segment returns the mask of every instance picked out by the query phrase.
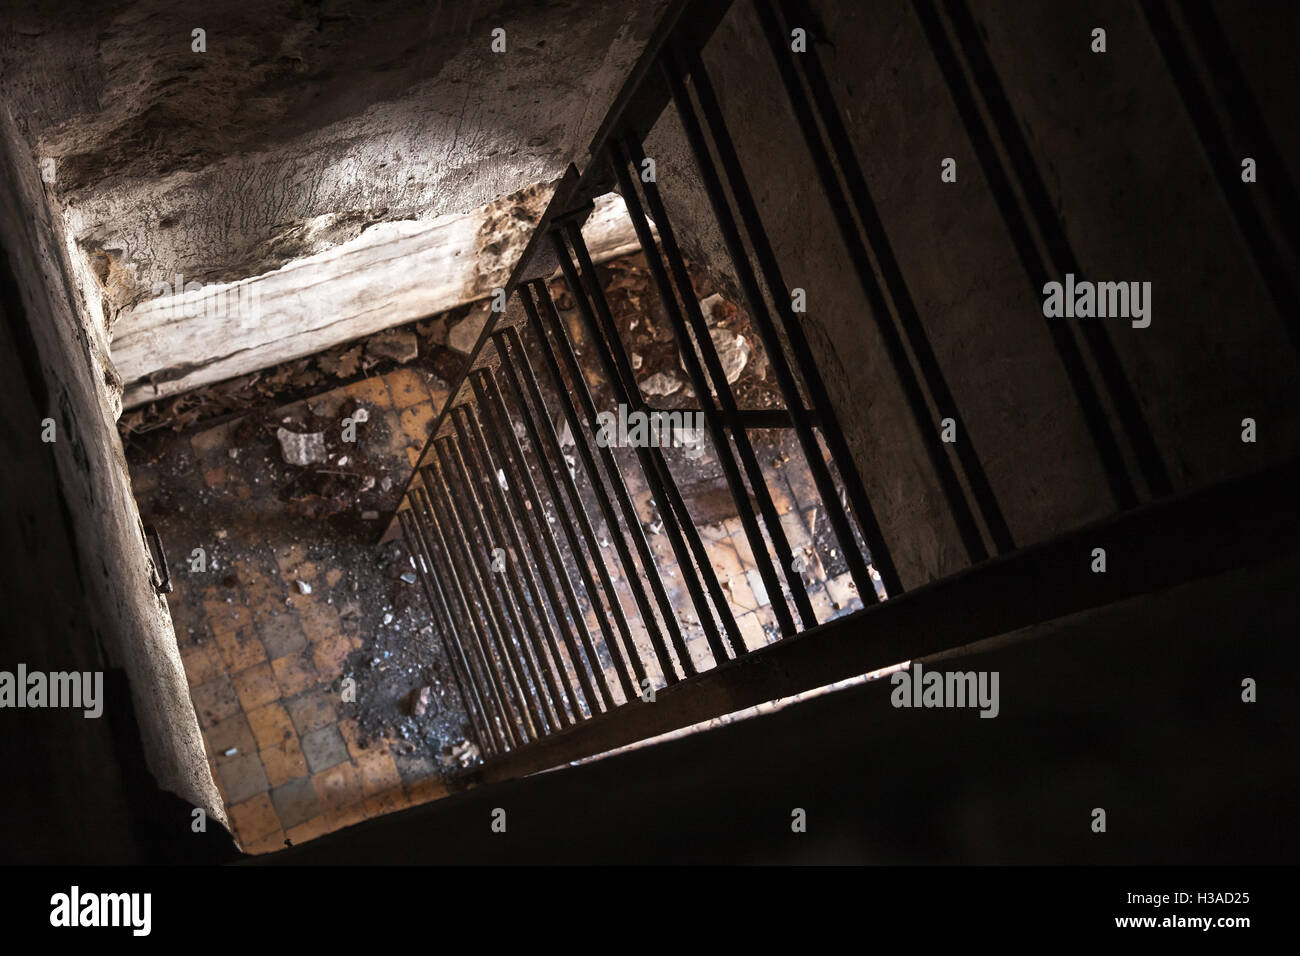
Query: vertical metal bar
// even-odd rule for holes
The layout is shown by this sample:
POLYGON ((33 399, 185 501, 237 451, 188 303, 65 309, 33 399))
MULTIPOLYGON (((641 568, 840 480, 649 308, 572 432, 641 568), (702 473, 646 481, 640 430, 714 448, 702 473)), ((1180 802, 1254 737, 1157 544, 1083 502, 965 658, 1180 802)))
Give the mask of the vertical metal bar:
MULTIPOLYGON (((948 39, 935 4, 928 0, 913 0, 913 7, 987 181, 988 187, 1001 215, 1035 298, 1049 276, 1049 262, 1040 252, 1027 218, 1021 207, 1011 175, 1003 163, 975 96, 962 73, 960 56, 948 39)), ((1062 323, 1047 320, 1046 327, 1079 404, 1079 409, 1096 449, 1112 495, 1121 508, 1127 509, 1137 505, 1137 494, 1127 468, 1118 438, 1077 343, 1062 323)), ((986 96, 985 105, 996 112, 997 103, 989 103, 986 96)))
MULTIPOLYGON (((1078 280, 1086 275, 1070 246, 1062 220, 1040 173, 973 17, 964 3, 947 0, 945 5, 956 37, 963 49, 1009 161, 1050 256, 1064 272, 1075 274, 1078 280)), ((1115 349, 1105 323, 1083 322, 1077 328, 1089 350, 1152 495, 1160 498, 1173 492, 1167 469, 1145 418, 1140 402, 1115 349)), ((1229 166, 1236 165, 1236 159, 1224 159, 1229 166)), ((1172 78, 1177 86, 1177 73, 1172 78)), ((1145 11, 1150 4, 1141 4, 1145 11)))
MULTIPOLYGON (((652 644, 662 674, 669 685, 678 679, 659 624, 646 593, 642 574, 632 557, 611 500, 601 480, 589 442, 560 370, 557 359, 532 298, 533 290, 549 316, 559 320, 544 283, 538 282, 539 289, 520 288, 520 297, 533 328, 545 364, 555 386, 555 393, 575 444, 575 449, 588 475, 592 491, 624 571, 624 576, 652 644)), ((559 454, 559 441, 549 417, 534 371, 517 333, 511 330, 513 341, 523 359, 522 368, 524 378, 545 434, 559 454)), ((588 526, 583 529, 590 543, 592 558, 600 570, 603 562, 573 475, 562 469, 560 475, 571 498, 574 513, 588 526)), ((676 620, 670 613, 664 623, 665 628, 676 629, 676 620)), ((695 671, 687 656, 684 671, 688 676, 695 671)), ((602 571, 602 579, 611 595, 616 594, 602 571)))
POLYGON ((961 438, 953 448, 995 547, 1000 554, 1014 549, 1014 541, 983 468, 973 440, 945 378, 905 282, 850 141, 840 119, 832 93, 813 48, 795 56, 769 0, 756 0, 755 7, 807 148, 812 157, 826 197, 904 391, 951 510, 973 562, 988 557, 955 471, 940 439, 937 423, 930 418, 923 394, 886 304, 885 295, 871 270, 867 247, 859 236, 813 116, 820 117, 856 211, 920 373, 939 413, 952 418, 961 438), (811 105, 805 96, 795 72, 796 61, 814 93, 811 105))
POLYGON ((468 577, 483 626, 485 659, 502 690, 503 699, 507 706, 512 728, 522 741, 526 737, 531 740, 535 734, 523 704, 524 697, 520 684, 508 658, 502 636, 502 629, 484 581, 480 576, 474 554, 475 548, 468 535, 465 520, 455 493, 448 481, 449 468, 438 439, 432 442, 436 460, 424 468, 425 488, 434 487, 440 496, 440 507, 447 520, 450 538, 456 544, 458 573, 468 577))
POLYGON ((464 665, 464 654, 440 585, 432 573, 432 552, 424 538, 422 530, 418 527, 413 510, 409 508, 398 512, 398 518, 411 551, 416 555, 417 563, 416 571, 424 589, 432 614, 433 625, 450 662, 457 689, 472 724, 476 738, 486 754, 491 754, 493 750, 486 723, 481 721, 483 706, 477 688, 464 665))
POLYGON ((413 486, 408 490, 414 515, 423 528, 430 543, 436 543, 442 550, 444 561, 434 563, 431 570, 442 581, 445 595, 455 599, 456 622, 467 636, 471 680, 481 689, 489 725, 502 750, 508 750, 519 745, 521 739, 515 731, 515 723, 504 688, 492 665, 487 635, 457 571, 458 562, 454 559, 434 508, 433 501, 426 487, 413 486))
POLYGON ((448 436, 440 441, 435 441, 435 450, 440 456, 444 472, 456 482, 458 492, 452 499, 466 533, 471 559, 475 561, 490 619, 496 622, 499 646, 503 649, 513 685, 522 704, 522 711, 528 719, 528 732, 534 740, 549 733, 543 709, 537 702, 543 694, 539 681, 535 694, 528 670, 520 656, 516 641, 521 628, 510 594, 501 581, 501 576, 492 570, 490 556, 495 543, 484 523, 483 509, 468 473, 457 436, 448 436))
MULTIPOLYGON (((547 612, 547 604, 536 582, 517 526, 523 519, 522 509, 518 505, 518 491, 505 475, 506 485, 516 501, 517 517, 511 512, 497 477, 499 467, 504 477, 504 465, 498 467, 493 461, 473 406, 467 404, 459 407, 469 436, 462 435, 462 440, 481 462, 488 479, 489 499, 496 509, 486 509, 492 525, 492 534, 503 542, 507 531, 515 556, 511 582, 521 613, 531 610, 546 645, 544 649, 535 629, 530 635, 533 653, 553 702, 553 712, 557 724, 571 725, 575 721, 564 706, 567 695, 562 695, 555 678, 563 669, 555 636, 547 612), (551 667, 547 666, 547 648, 551 655, 551 667), (529 592, 526 600, 521 580, 529 592)), ((575 702, 571 701, 575 715, 582 713, 575 702)), ((534 677, 534 682, 540 691, 540 682, 534 677)), ((470 374, 471 384, 475 384, 474 376, 470 374)), ((524 620, 525 631, 528 622, 524 620)))
POLYGON ((457 623, 471 641, 470 648, 476 652, 471 658, 478 672, 476 684, 484 689, 485 703, 492 703, 492 716, 489 725, 500 749, 509 749, 519 743, 504 687, 492 665, 486 635, 470 598, 457 571, 458 563, 454 558, 435 511, 426 476, 422 475, 425 484, 423 488, 412 486, 408 491, 416 518, 422 521, 431 541, 438 543, 446 562, 435 562, 431 569, 439 576, 445 571, 444 590, 447 595, 456 599, 457 623))
MULTIPOLYGON (((1243 71, 1243 64, 1234 56, 1218 14, 1208 5, 1179 5, 1176 10, 1194 44, 1183 54, 1165 58, 1177 60, 1180 66, 1171 72, 1193 122, 1199 125, 1212 120, 1206 97, 1211 91, 1223 105, 1222 115, 1230 121, 1233 141, 1250 143, 1250 155, 1255 156, 1262 167, 1281 170, 1286 166, 1243 71), (1187 54, 1198 55, 1204 65, 1208 88, 1202 87, 1183 69, 1187 54)), ((1291 176, 1267 176, 1259 184, 1267 198, 1258 205, 1275 211, 1276 225, 1295 257, 1300 257, 1300 197, 1291 176)), ((1230 203, 1246 199, 1240 178, 1240 165, 1235 162, 1218 163, 1227 159, 1224 150, 1226 131, 1215 125, 1216 132, 1204 131, 1199 136, 1218 173, 1217 182, 1230 203), (1223 175, 1227 169, 1233 170, 1230 176, 1223 175), (1227 197, 1230 190, 1236 198, 1227 197)), ((1166 5, 1163 17, 1156 13, 1153 5, 1143 2, 1143 9, 1156 42, 1164 50, 1163 35, 1174 40, 1177 36, 1166 31, 1174 22, 1169 18, 1170 6, 1166 5)), ((1295 344, 1300 348, 1300 302, 1293 287, 1288 303, 1280 309, 1295 344)), ((1236 209, 1239 228, 1253 247, 1263 223, 1257 227, 1244 221, 1236 209)), ((1253 249, 1261 272, 1268 268, 1259 258, 1260 249, 1253 249)))
MULTIPOLYGON (((621 661, 623 655, 629 659, 638 687, 646 680, 646 673, 608 568, 601 555, 594 529, 581 501, 574 477, 565 466, 563 452, 540 395, 532 369, 516 329, 509 329, 493 338, 530 442, 544 463, 541 471, 559 516, 561 525, 606 644, 615 660, 626 698, 631 701, 635 694, 621 661), (581 533, 599 574, 609 608, 624 642, 622 655, 617 653, 618 645, 601 610, 597 590, 574 529, 575 525, 581 533), (525 398, 523 387, 514 366, 513 355, 518 355, 533 387, 533 396, 550 445, 543 445, 541 431, 525 398), (555 475, 560 475, 573 506, 570 510, 560 492, 555 475), (544 467, 548 449, 552 452, 555 468, 544 467)), ((539 493, 528 469, 518 438, 510 428, 502 432, 509 435, 536 512, 537 523, 548 545, 552 563, 562 572, 564 564, 552 531, 545 520, 539 493)), ((584 616, 567 574, 560 577, 573 611, 575 625, 580 625, 585 645, 590 645, 584 616)), ((494 394, 500 417, 509 420, 504 403, 493 381, 494 394)), ((671 669, 664 674, 671 681, 671 669)))
MULTIPOLYGON (((575 628, 580 635, 588 666, 600 687, 605 710, 615 706, 596 648, 591 638, 581 606, 572 590, 567 570, 548 524, 536 486, 515 436, 511 420, 494 378, 489 370, 483 370, 477 378, 470 377, 478 403, 489 419, 489 430, 498 461, 510 477, 509 482, 516 510, 529 542, 532 555, 549 598, 574 668, 588 701, 590 713, 594 715, 599 712, 592 682, 585 667, 553 578, 548 574, 540 541, 546 539, 551 546, 549 555, 554 566, 554 574, 562 583, 575 628), (513 441, 517 458, 511 460, 505 435, 513 441), (540 535, 533 528, 535 522, 541 530, 540 535)), ((607 633, 606 643, 621 680, 626 698, 631 700, 633 692, 624 661, 607 633)), ((504 342, 494 339, 502 366, 508 362, 504 342)), ((608 630, 592 590, 592 605, 604 632, 608 630)), ((580 551, 574 548, 575 563, 585 563, 580 551)), ((553 464, 563 469, 561 458, 553 464)), ((556 649, 553 653, 558 663, 560 659, 556 649)))
MULTIPOLYGON (((749 307, 795 425, 795 429, 828 516, 860 596, 865 604, 879 600, 827 467, 793 373, 750 263, 694 110, 675 62, 665 60, 660 63, 697 167, 749 307)), ((887 591, 892 597, 903 591, 875 514, 866 496, 828 396, 801 330, 778 309, 813 405, 821 416, 822 432, 839 467, 842 482, 887 591)), ((780 276, 721 117, 713 98, 705 96, 707 81, 701 68, 693 77, 720 156, 769 290, 778 305, 791 302, 788 289, 780 276)))
POLYGON ((476 734, 486 752, 490 752, 484 727, 480 726, 478 718, 481 706, 476 687, 463 676, 468 672, 462 668, 463 654, 441 591, 441 586, 432 575, 432 551, 425 541, 422 530, 416 525, 413 510, 409 507, 399 511, 397 515, 404 537, 415 560, 417 577, 420 581, 431 611, 431 629, 441 643, 452 668, 454 680, 476 734))
MULTIPOLYGON (((722 592, 707 553, 659 447, 638 445, 634 450, 655 500, 660 502, 664 527, 715 661, 720 663, 728 658, 712 613, 717 613, 734 655, 744 654, 745 648, 729 604, 722 592), (712 612, 703 592, 706 588, 714 606, 712 612)), ((577 225, 570 222, 565 230, 578 262, 576 268, 557 229, 551 237, 563 271, 590 336, 592 346, 607 376, 616 401, 631 410, 644 412, 645 406, 587 248, 577 225)))
MULTIPOLYGON (((451 421, 459 435, 467 484, 473 485, 477 476, 478 522, 486 541, 493 542, 506 553, 506 566, 498 574, 511 587, 498 589, 506 600, 506 609, 519 644, 539 708, 554 733, 565 720, 564 706, 559 689, 546 662, 546 653, 529 617, 529 604, 520 581, 525 578, 528 568, 517 528, 506 505, 481 432, 467 405, 452 407, 451 421), (513 560, 506 544, 515 546, 513 560), (512 536, 507 543, 506 527, 510 528, 512 536)), ((536 593, 532 607, 554 645, 550 621, 536 593)))
MULTIPOLYGON (((634 568, 628 555, 625 534, 631 538, 643 565, 645 575, 655 596, 683 673, 690 677, 696 672, 693 661, 684 643, 674 609, 666 592, 638 516, 611 450, 598 445, 609 482, 624 518, 624 523, 619 523, 599 478, 587 433, 570 398, 555 350, 560 349, 573 374, 574 392, 582 404, 584 413, 593 435, 599 431, 595 407, 565 329, 544 282, 539 280, 537 291, 543 307, 544 324, 538 320, 536 309, 530 315, 530 319, 537 322, 538 340, 543 344, 542 353, 557 386, 556 390, 579 452, 582 456, 608 528, 626 568, 634 568), (555 341, 553 346, 546 332, 547 327, 555 341)), ((635 570, 629 570, 629 584, 636 584, 642 616, 650 628, 653 617, 639 588, 640 580, 635 570)), ((662 637, 655 644, 657 653, 662 649, 662 637)), ((527 310, 530 304, 527 297, 522 297, 527 310)), ((665 675, 673 673, 670 666, 664 669, 665 675)), ((658 634, 651 628, 652 638, 658 634)))
MULTIPOLYGON (((642 184, 658 230, 660 240, 690 322, 690 333, 637 194, 633 178, 628 172, 629 156, 617 142, 611 144, 611 159, 626 206, 650 268, 706 420, 739 515, 782 634, 787 638, 795 633, 795 622, 783 597, 783 591, 729 443, 726 429, 730 429, 804 627, 816 626, 816 616, 801 576, 792 570, 794 557, 748 434, 740 420, 735 399, 715 349, 655 182, 642 184), (699 347, 723 412, 719 413, 692 341, 691 331, 699 347)), ((630 146, 632 161, 639 165, 644 158, 639 143, 630 146)))

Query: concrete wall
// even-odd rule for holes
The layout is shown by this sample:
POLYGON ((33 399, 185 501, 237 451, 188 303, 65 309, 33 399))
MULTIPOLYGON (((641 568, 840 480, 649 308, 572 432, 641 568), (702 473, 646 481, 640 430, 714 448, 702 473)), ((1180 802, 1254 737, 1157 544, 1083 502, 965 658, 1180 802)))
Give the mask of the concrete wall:
MULTIPOLYGON (((1277 460, 1300 443, 1300 419, 1293 413, 1300 371, 1281 316, 1271 301, 1214 178, 1222 173, 1210 164, 1159 49, 1137 5, 1128 1, 1037 6, 1005 16, 1005 3, 976 0, 971 5, 1018 118, 1025 129, 1077 256, 1092 277, 1152 280, 1155 311, 1151 328, 1138 330, 1111 324, 1113 341, 1177 489, 1202 485, 1277 460), (1254 448, 1239 442, 1242 417, 1264 422, 1269 434, 1254 448), (1095 56, 1079 41, 1098 25, 1107 28, 1109 51, 1095 56)), ((1258 43, 1268 34, 1296 36, 1300 10, 1281 8, 1248 24, 1235 11, 1253 8, 1241 3, 1217 4, 1220 22, 1235 26, 1254 52, 1236 62, 1248 74, 1290 82, 1284 87, 1261 85, 1256 102, 1275 112, 1284 89, 1294 90, 1300 78, 1292 55, 1258 43)), ((1295 124, 1275 114, 1269 135, 1295 155, 1295 124)), ((1239 190, 1240 156, 1258 155, 1251 143, 1233 138, 1233 167, 1225 172, 1239 190)), ((1294 176, 1294 170, 1267 169, 1268 178, 1294 176)), ((1290 272, 1300 270, 1292 249, 1290 272)))
POLYGON ((5 402, 0 424, 6 461, 2 474, 4 618, 0 670, 104 671, 104 713, 96 720, 70 710, 0 710, 0 736, 6 773, 0 858, 7 862, 141 862, 163 859, 204 859, 232 851, 220 798, 210 775, 166 605, 148 581, 152 569, 105 386, 103 357, 86 334, 52 211, 43 194, 36 164, 16 136, 11 116, 0 110, 0 280, 4 280, 0 383, 5 402), (191 832, 192 807, 207 810, 207 834, 191 832), (42 442, 42 421, 53 418, 56 441, 42 442))
MULTIPOLYGON (((1115 318, 1053 321, 1103 324, 1177 492, 1255 469, 1300 447, 1300 421, 1293 412, 1300 371, 1280 314, 1238 233, 1182 101, 1136 3, 1022 5, 980 1, 969 4, 980 36, 1050 200, 1051 212, 1087 278, 1152 282, 1152 325, 1141 330, 1115 318), (1245 416, 1268 425, 1254 446, 1239 440, 1245 416), (1094 55, 1089 48, 1093 26, 1108 28, 1108 53, 1094 55)), ((827 73, 898 265, 968 430, 958 441, 972 441, 1017 545, 1034 543, 1113 511, 1118 506, 1042 312, 1041 286, 1029 278, 915 8, 898 1, 866 5, 816 3, 808 36, 827 73), (947 156, 957 160, 957 183, 941 182, 940 163, 947 156)), ((808 290, 808 315, 801 316, 905 588, 949 574, 969 564, 921 439, 944 413, 918 426, 909 410, 834 221, 750 4, 737 3, 703 55, 788 286, 808 290)), ((723 285, 737 288, 672 107, 646 141, 674 224, 690 252, 707 262, 723 285)), ((1236 3, 1219 5, 1234 49, 1253 53, 1239 61, 1279 148, 1294 147, 1295 132, 1280 103, 1297 82, 1293 56, 1268 36, 1272 15, 1248 14, 1236 3)), ((1132 447, 1122 446, 1130 474, 1140 475, 1132 447)), ((1133 478, 1141 501, 1153 496, 1141 477, 1133 478)), ((1121 431, 1108 398, 1110 426, 1121 431)))

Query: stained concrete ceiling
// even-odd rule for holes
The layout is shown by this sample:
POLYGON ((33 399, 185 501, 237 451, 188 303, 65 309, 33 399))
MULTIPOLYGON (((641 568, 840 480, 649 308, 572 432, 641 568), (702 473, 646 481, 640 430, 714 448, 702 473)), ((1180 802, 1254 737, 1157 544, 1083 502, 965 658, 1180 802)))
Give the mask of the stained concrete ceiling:
MULTIPOLYGON (((188 4, 162 0, 100 4, 43 1, 10 3, 0 22, 0 92, 38 162, 53 160, 49 193, 61 212, 92 323, 102 321, 105 338, 179 273, 185 282, 224 283, 261 275, 356 240, 374 224, 405 220, 423 223, 476 210, 528 187, 533 209, 538 185, 556 181, 570 161, 584 162, 586 147, 667 2, 643 0, 611 4, 588 0, 494 0, 414 2, 410 0, 214 0, 188 4), (506 52, 492 52, 493 29, 505 29, 506 52), (206 52, 194 51, 195 29, 203 29, 206 52)), ((379 295, 402 264, 386 260, 365 279, 379 295)), ((305 288, 331 278, 318 270, 301 269, 305 288)))

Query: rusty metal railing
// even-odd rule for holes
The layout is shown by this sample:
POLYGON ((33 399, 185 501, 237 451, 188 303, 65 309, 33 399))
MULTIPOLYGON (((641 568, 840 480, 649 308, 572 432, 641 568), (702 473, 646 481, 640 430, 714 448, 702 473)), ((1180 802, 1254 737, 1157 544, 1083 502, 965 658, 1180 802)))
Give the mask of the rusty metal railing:
MULTIPOLYGON (((756 567, 782 642, 823 625, 750 433, 757 428, 785 428, 797 441, 836 545, 864 607, 902 593, 902 586, 798 315, 778 304, 792 301, 701 53, 731 3, 709 0, 674 4, 596 135, 587 169, 567 172, 505 289, 510 307, 492 315, 433 430, 396 518, 413 554, 487 764, 590 723, 626 720, 659 690, 692 680, 751 653, 700 532, 660 447, 638 445, 623 463, 603 441, 590 376, 599 370, 601 391, 629 410, 651 415, 580 228, 597 197, 617 188, 625 203, 756 567), (674 109, 784 408, 767 414, 742 408, 726 376, 658 182, 645 175, 644 139, 667 108, 674 109), (598 368, 585 368, 547 282, 558 270, 576 307, 585 358, 598 368), (630 487, 632 481, 652 499, 672 556, 655 554, 630 487), (555 422, 574 443, 571 462, 555 422), (679 574, 684 596, 664 579, 679 574)), ((924 421, 927 451, 972 562, 989 557, 960 473, 999 553, 1014 546, 973 449, 948 452, 931 423, 925 395, 951 416, 959 416, 892 259, 815 53, 791 55, 788 9, 760 0, 752 3, 809 151, 914 416, 924 421), (883 288, 869 264, 868 247, 882 266, 883 288)), ((549 760, 587 757, 595 743, 576 740, 549 760)))

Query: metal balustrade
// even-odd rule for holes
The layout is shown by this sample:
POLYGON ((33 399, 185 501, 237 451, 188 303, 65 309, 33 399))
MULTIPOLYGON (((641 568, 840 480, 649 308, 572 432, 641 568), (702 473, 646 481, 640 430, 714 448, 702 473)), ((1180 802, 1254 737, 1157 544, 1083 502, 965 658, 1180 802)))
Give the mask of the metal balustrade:
MULTIPOLYGON (((804 329, 701 52, 732 4, 726 0, 682 1, 670 8, 596 135, 585 170, 569 167, 505 289, 508 308, 492 315, 434 428, 396 518, 413 554, 484 756, 480 777, 497 779, 570 761, 782 695, 793 694, 912 657, 894 622, 929 613, 908 601, 804 329), (663 411, 648 405, 581 231, 595 198, 614 190, 621 194, 692 389, 775 621, 775 641, 760 648, 748 645, 664 450, 649 442, 620 457, 600 437, 598 396, 650 417, 663 411), (673 110, 784 408, 761 411, 742 408, 726 377, 664 197, 674 186, 648 175, 644 142, 662 113, 673 110), (777 428, 794 437, 862 609, 832 621, 819 613, 755 447, 754 431, 777 428), (636 494, 649 494, 671 554, 656 554, 638 512, 636 494), (548 284, 558 272, 577 310, 582 356, 548 284), (842 636, 868 620, 880 621, 890 640, 860 647, 842 636), (664 575, 681 576, 678 602, 664 575), (816 645, 838 656, 823 662, 816 645)), ((817 175, 806 187, 827 203, 950 515, 971 566, 1020 556, 972 440, 945 445, 935 424, 946 417, 966 436, 962 418, 894 256, 813 43, 796 54, 789 43, 794 26, 812 22, 800 0, 737 0, 760 26, 795 121, 784 133, 805 144, 817 175)), ((1110 423, 1094 415, 1094 436, 1113 486, 1131 489, 1110 423)), ((942 639, 917 634, 914 649, 957 646, 988 623, 977 615, 942 639)), ((927 0, 916 2, 936 56, 953 54, 927 0)), ((1097 405, 1094 384, 1076 375, 1070 381, 1085 411, 1097 405)), ((1078 366, 1077 346, 1056 336, 1066 367, 1078 366)), ((1144 427, 1120 400, 1124 428, 1132 435, 1144 427)), ((949 83, 965 82, 945 63, 949 83)), ((1060 601, 1088 600, 1066 590, 1060 601)))
POLYGON ((789 429, 797 438, 843 559, 864 603, 902 590, 797 317, 769 307, 758 284, 763 281, 774 302, 790 301, 698 53, 730 4, 680 2, 669 12, 596 137, 589 169, 567 173, 506 289, 511 308, 494 313, 435 428, 396 518, 413 555, 475 732, 487 761, 600 716, 641 704, 656 692, 751 652, 663 449, 651 442, 633 449, 631 465, 600 440, 599 407, 581 360, 599 367, 602 392, 628 411, 661 416, 643 397, 580 228, 595 197, 616 188, 622 195, 698 403, 698 410, 729 491, 782 640, 819 624, 797 550, 791 546, 750 433, 756 429, 789 429), (657 182, 639 175, 646 158, 641 139, 670 104, 681 119, 744 291, 752 320, 784 403, 782 410, 742 410, 726 376, 657 182), (628 479, 650 494, 671 550, 670 568, 650 545, 628 479), (582 360, 546 280, 558 268, 582 319, 582 360), (679 577, 687 599, 674 603, 664 572, 679 577), (557 417, 574 444, 571 471, 556 425, 557 417), (760 269, 756 274, 744 252, 744 238, 757 250, 760 269), (688 648, 688 636, 699 629, 708 653, 688 648), (715 167, 704 129, 721 157, 715 167))

